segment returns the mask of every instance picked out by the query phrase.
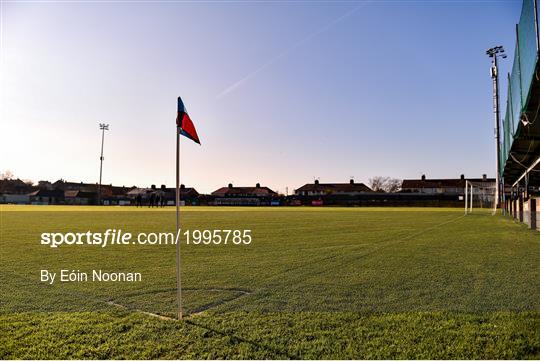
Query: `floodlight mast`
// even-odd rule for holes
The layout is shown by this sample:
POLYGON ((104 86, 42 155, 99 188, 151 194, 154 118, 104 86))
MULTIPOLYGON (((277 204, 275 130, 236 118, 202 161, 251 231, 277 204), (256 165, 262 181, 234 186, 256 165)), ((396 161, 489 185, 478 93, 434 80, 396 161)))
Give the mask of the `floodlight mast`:
POLYGON ((502 199, 504 202, 504 184, 501 180, 500 169, 501 171, 500 156, 500 114, 499 91, 498 62, 498 58, 500 57, 504 59, 506 56, 503 46, 497 46, 487 50, 486 53, 492 60, 492 65, 490 69, 490 73, 493 83, 493 107, 495 122, 496 157, 496 180, 495 211, 500 205, 502 199))
POLYGON ((104 132, 109 130, 109 124, 99 123, 99 127, 102 132, 101 152, 100 159, 100 169, 99 182, 97 196, 97 201, 98 205, 101 205, 101 193, 102 173, 102 167, 104 158, 103 154, 104 146, 104 132))

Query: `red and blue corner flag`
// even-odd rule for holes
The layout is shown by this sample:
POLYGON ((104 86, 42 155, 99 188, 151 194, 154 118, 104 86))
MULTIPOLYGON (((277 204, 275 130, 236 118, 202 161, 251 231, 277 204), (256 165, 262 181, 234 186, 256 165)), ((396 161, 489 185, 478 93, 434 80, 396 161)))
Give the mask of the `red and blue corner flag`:
POLYGON ((195 127, 186 110, 181 97, 178 97, 178 106, 176 122, 178 127, 180 128, 180 134, 185 136, 190 139, 199 144, 201 144, 196 131, 195 127))

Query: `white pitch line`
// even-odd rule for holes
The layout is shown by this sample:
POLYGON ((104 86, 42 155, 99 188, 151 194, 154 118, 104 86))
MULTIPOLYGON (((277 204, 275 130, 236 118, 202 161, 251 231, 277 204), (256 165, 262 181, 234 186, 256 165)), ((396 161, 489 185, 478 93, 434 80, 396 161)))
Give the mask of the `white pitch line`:
MULTIPOLYGON (((214 288, 205 290, 206 291, 214 292, 229 291, 233 292, 240 293, 240 296, 230 300, 220 303, 216 305, 211 305, 210 307, 206 307, 197 312, 189 313, 191 314, 186 315, 186 318, 195 317, 201 315, 205 313, 210 309, 225 303, 233 301, 243 296, 252 294, 252 291, 238 290, 234 290, 214 288)), ((150 312, 137 309, 130 308, 124 305, 111 301, 105 301, 109 305, 114 306, 128 311, 135 312, 163 320, 177 321, 177 319, 150 312)))
POLYGON ((116 303, 112 301, 107 301, 106 303, 113 306, 126 310, 136 312, 143 314, 163 320, 177 321, 177 319, 149 312, 138 309, 131 309, 123 305, 116 303))

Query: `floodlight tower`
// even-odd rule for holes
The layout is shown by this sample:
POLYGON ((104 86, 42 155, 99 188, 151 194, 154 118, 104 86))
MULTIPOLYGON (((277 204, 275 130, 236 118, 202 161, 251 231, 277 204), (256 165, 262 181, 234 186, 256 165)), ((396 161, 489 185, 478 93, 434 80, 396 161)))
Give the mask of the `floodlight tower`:
POLYGON ((504 200, 504 182, 501 182, 500 169, 501 169, 500 158, 500 115, 499 92, 498 63, 498 58, 505 58, 507 57, 502 46, 497 46, 487 50, 486 53, 492 60, 492 65, 490 69, 490 73, 493 83, 493 108, 495 119, 495 128, 496 150, 496 188, 495 203, 496 203, 495 210, 501 203, 501 199, 504 200))
POLYGON ((109 130, 109 124, 100 123, 99 126, 100 130, 102 130, 101 154, 100 157, 100 172, 98 190, 98 195, 97 193, 98 201, 98 205, 101 205, 101 193, 102 173, 102 167, 104 158, 103 154, 104 144, 104 132, 109 130))

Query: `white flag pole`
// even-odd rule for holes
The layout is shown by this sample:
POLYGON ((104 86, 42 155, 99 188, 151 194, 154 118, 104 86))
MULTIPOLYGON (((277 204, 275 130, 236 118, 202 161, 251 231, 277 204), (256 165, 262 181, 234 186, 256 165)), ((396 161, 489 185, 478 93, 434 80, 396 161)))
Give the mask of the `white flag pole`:
POLYGON ((182 301, 181 278, 181 268, 180 249, 181 237, 179 237, 180 227, 180 161, 180 128, 181 127, 177 126, 176 139, 176 232, 177 238, 176 249, 176 267, 177 289, 177 316, 180 321, 182 318, 182 301))

